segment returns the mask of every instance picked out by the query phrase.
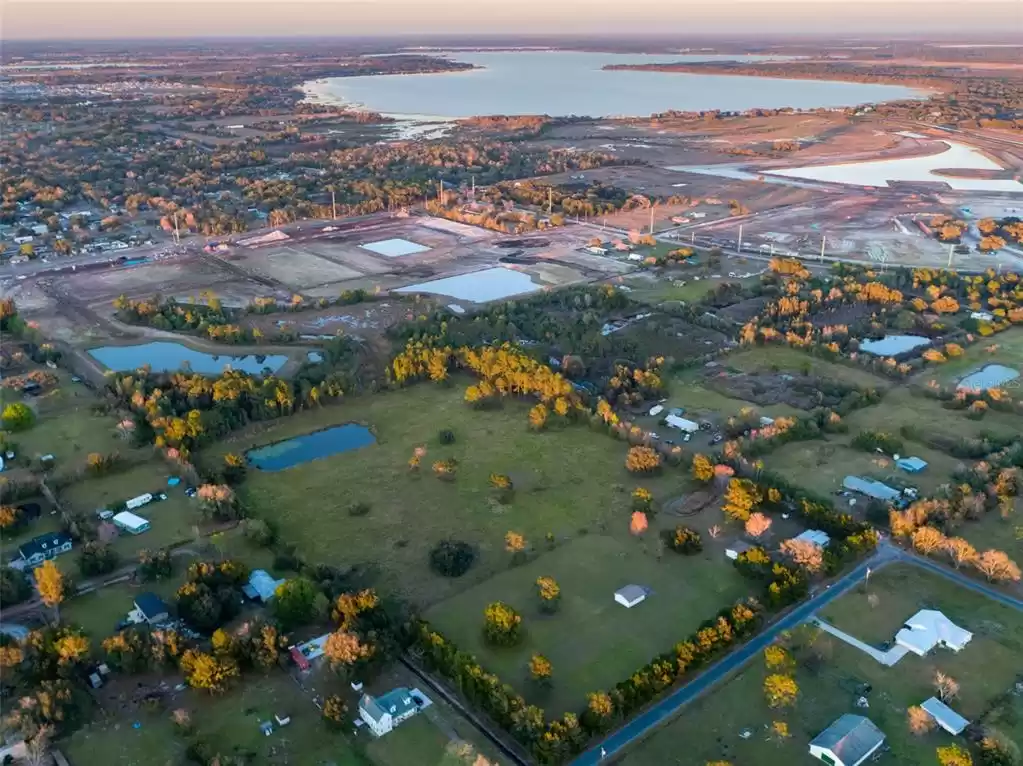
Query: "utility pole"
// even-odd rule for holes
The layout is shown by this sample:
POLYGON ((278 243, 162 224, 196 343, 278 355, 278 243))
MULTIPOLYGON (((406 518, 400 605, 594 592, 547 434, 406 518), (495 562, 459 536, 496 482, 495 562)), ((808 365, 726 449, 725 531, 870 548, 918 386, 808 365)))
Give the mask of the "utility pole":
POLYGON ((947 269, 951 269, 953 258, 955 245, 950 243, 948 256, 947 269))
POLYGON ((736 252, 737 254, 741 254, 742 246, 743 225, 740 223, 736 252))
POLYGON ((822 241, 820 255, 820 260, 823 264, 825 253, 826 241, 826 237, 822 237, 822 241))
POLYGON ((548 192, 548 216, 552 215, 553 203, 553 187, 549 187, 548 192))
POLYGON ((651 204, 650 211, 650 235, 653 236, 654 232, 654 206, 655 205, 651 204))
POLYGON ((471 194, 473 202, 475 202, 475 177, 473 174, 471 177, 471 194))
POLYGON ((331 192, 332 202, 332 220, 337 220, 336 197, 335 191, 332 188, 331 192))
POLYGON ((695 230, 691 230, 691 245, 695 247, 695 230))
POLYGON ((180 237, 178 225, 178 221, 177 210, 174 210, 174 240, 176 246, 180 243, 180 237))

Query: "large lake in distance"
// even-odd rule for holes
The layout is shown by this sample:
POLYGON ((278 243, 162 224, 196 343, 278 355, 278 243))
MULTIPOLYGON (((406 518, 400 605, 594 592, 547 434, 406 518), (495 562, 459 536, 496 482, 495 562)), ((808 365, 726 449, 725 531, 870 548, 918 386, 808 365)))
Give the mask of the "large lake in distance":
POLYGON ((741 111, 754 108, 832 108, 927 96, 925 92, 898 85, 638 71, 604 71, 604 65, 731 60, 756 61, 785 57, 751 56, 647 55, 553 51, 493 52, 457 52, 438 54, 484 68, 461 72, 331 78, 307 82, 303 87, 313 99, 352 104, 384 114, 407 117, 463 118, 478 115, 546 114, 553 116, 644 116, 669 110, 693 111, 710 110, 741 111))

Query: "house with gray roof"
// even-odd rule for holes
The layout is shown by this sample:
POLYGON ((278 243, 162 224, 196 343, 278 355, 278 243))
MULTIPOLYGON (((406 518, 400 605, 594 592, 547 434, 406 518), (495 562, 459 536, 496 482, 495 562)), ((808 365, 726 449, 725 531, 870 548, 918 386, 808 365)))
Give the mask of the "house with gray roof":
POLYGON ((886 736, 870 720, 862 716, 851 714, 844 714, 818 735, 809 744, 809 753, 829 766, 858 766, 863 763, 883 745, 886 736))
POLYGON ((417 702, 412 691, 405 687, 398 687, 377 698, 367 694, 360 699, 359 706, 360 717, 365 721, 371 732, 378 737, 388 733, 401 723, 419 712, 420 706, 417 702))

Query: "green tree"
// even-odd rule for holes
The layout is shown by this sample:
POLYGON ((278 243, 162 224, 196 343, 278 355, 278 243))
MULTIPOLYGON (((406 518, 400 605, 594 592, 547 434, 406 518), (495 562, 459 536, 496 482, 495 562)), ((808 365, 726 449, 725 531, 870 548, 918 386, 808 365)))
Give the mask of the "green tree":
POLYGON ((21 402, 14 402, 5 406, 2 413, 2 419, 4 428, 11 431, 19 431, 27 429, 32 426, 35 420, 35 413, 29 406, 21 402))
POLYGON ((316 585, 311 581, 301 576, 287 581, 279 586, 276 591, 273 602, 273 613, 285 631, 309 623, 317 616, 317 597, 323 597, 316 585))

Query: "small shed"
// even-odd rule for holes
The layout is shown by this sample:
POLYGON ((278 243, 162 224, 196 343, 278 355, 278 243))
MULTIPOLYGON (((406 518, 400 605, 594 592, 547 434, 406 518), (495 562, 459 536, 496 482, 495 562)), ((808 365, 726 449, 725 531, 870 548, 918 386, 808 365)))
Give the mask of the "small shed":
POLYGON ((809 542, 819 547, 824 548, 830 543, 830 537, 826 532, 819 530, 805 530, 793 539, 798 541, 809 542))
POLYGON ((145 622, 151 624, 166 621, 169 617, 169 609, 166 603, 156 594, 149 592, 144 592, 134 598, 134 609, 128 618, 135 622, 145 622))
POLYGON ((918 473, 924 470, 928 465, 928 463, 920 458, 915 456, 913 457, 901 458, 895 461, 896 466, 902 470, 911 473, 918 473))
POLYGON ((699 424, 691 420, 673 415, 668 415, 665 419, 666 424, 671 427, 676 428, 686 433, 697 433, 700 429, 699 424))
POLYGON ((938 726, 954 736, 961 734, 969 724, 969 721, 960 715, 936 697, 932 697, 922 703, 920 707, 930 715, 938 726))
POLYGON ((737 540, 727 546, 725 550, 726 557, 734 561, 743 553, 747 552, 755 547, 753 544, 743 540, 737 540))
POLYGON ((644 587, 635 584, 631 584, 623 587, 616 591, 614 595, 614 600, 627 608, 631 608, 645 600, 647 596, 647 591, 644 587))
POLYGON ((251 572, 248 583, 242 587, 242 591, 249 599, 265 603, 271 600, 275 595, 277 588, 287 580, 273 578, 267 571, 260 569, 256 569, 251 572))

